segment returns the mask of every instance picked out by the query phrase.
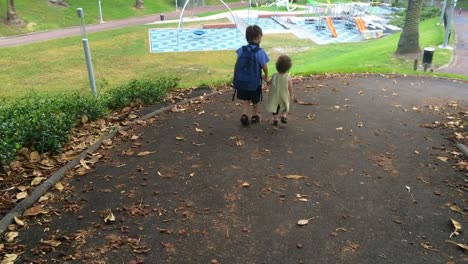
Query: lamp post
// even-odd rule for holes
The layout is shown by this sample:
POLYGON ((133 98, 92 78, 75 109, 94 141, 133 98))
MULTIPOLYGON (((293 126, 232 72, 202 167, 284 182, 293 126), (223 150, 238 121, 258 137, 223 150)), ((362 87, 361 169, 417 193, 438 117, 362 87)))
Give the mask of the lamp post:
POLYGON ((447 19, 446 31, 445 32, 444 42, 442 46, 442 48, 449 48, 447 47, 450 35, 451 28, 451 24, 453 19, 454 10, 457 2, 457 0, 451 0, 451 2, 449 16, 447 19))
POLYGON ((100 19, 99 23, 104 23, 102 13, 101 0, 98 0, 98 4, 99 8, 100 19))
POLYGON ((89 48, 89 44, 86 33, 85 26, 84 17, 84 13, 82 8, 77 8, 77 12, 78 16, 80 19, 80 28, 82 36, 82 40, 85 56, 87 66, 88 74, 90 85, 91 90, 94 96, 97 96, 96 84, 95 81, 93 67, 91 57, 91 53, 89 48))

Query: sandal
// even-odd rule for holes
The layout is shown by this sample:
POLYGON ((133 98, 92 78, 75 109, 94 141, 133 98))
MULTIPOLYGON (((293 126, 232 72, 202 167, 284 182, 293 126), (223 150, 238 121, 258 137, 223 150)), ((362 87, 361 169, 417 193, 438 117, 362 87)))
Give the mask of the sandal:
POLYGON ((260 121, 260 117, 257 115, 253 115, 251 119, 252 124, 257 123, 261 122, 260 121))
POLYGON ((243 126, 248 126, 249 124, 249 120, 247 116, 247 115, 244 114, 242 115, 240 120, 243 126))
POLYGON ((281 123, 286 124, 287 122, 287 118, 285 117, 281 117, 281 123))

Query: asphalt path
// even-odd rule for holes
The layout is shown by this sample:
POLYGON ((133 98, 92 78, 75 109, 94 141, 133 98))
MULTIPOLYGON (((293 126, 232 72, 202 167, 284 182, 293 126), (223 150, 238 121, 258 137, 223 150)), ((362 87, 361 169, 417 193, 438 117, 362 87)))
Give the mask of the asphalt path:
POLYGON ((20 217, 28 223, 26 227, 20 227, 14 242, 3 244, 8 253, 20 251, 19 263, 275 263, 342 263, 346 264, 405 263, 467 263, 468 257, 455 243, 466 244, 468 237, 466 232, 450 236, 454 229, 451 218, 461 224, 464 231, 467 220, 465 174, 455 168, 454 146, 447 138, 452 133, 439 128, 430 128, 432 124, 450 121, 447 117, 468 105, 468 84, 459 81, 435 78, 374 75, 334 76, 298 79, 294 84, 298 101, 292 105, 288 124, 272 125, 271 115, 262 110, 262 123, 243 128, 239 121, 241 106, 231 100, 231 93, 225 93, 181 105, 174 111, 166 111, 113 138, 112 143, 92 153, 104 157, 83 176, 71 173, 60 181, 65 190, 52 189, 46 196, 50 200, 38 203, 40 214, 20 217))

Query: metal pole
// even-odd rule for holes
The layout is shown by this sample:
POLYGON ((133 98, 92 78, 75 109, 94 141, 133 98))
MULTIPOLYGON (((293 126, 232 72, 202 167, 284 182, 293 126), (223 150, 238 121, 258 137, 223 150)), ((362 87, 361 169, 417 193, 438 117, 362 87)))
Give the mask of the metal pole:
POLYGON ((84 13, 82 8, 77 8, 78 17, 80 18, 80 30, 81 30, 83 46, 85 55, 89 79, 91 91, 92 91, 94 96, 97 96, 97 92, 92 62, 91 57, 91 53, 89 47, 88 38, 87 40, 86 33, 84 19, 84 13))
POLYGON ((453 15, 455 6, 455 1, 457 0, 451 0, 451 4, 450 8, 449 17, 447 18, 447 22, 445 36, 443 46, 443 48, 446 48, 448 44, 450 34, 452 19, 453 19, 453 15))
POLYGON ((104 23, 102 13, 101 0, 98 0, 99 11, 100 17, 100 22, 98 23, 104 23))
POLYGON ((83 39, 82 41, 85 54, 86 61, 89 79, 90 85, 90 87, 92 91, 94 96, 97 96, 97 91, 95 81, 93 68, 89 46, 88 39, 83 39))
POLYGON ((440 18, 439 25, 443 25, 443 17, 446 10, 447 0, 444 0, 442 9, 440 18))

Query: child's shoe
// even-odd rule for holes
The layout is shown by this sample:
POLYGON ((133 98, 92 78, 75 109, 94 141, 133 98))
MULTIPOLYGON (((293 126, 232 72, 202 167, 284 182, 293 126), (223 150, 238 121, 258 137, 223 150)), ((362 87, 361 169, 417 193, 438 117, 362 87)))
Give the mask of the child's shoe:
POLYGON ((260 121, 260 117, 257 115, 253 115, 251 119, 252 124, 257 123, 261 122, 260 121))
POLYGON ((281 116, 281 123, 286 124, 287 122, 287 118, 283 116, 282 118, 281 116))
POLYGON ((249 120, 247 115, 244 114, 242 115, 240 120, 243 126, 248 126, 249 124, 249 120))
POLYGON ((274 120, 273 122, 273 126, 278 126, 278 120, 274 120))

